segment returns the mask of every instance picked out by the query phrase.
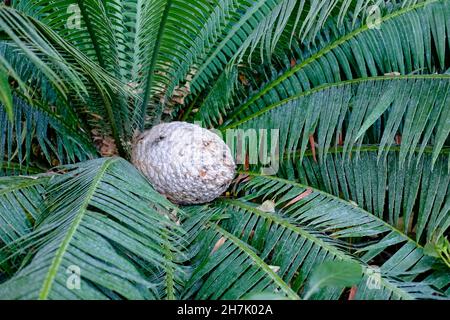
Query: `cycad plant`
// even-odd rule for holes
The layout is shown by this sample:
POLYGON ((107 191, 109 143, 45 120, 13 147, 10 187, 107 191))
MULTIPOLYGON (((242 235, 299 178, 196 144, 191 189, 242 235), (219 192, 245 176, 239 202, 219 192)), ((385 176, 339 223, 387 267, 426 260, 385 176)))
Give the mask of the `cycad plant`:
POLYGON ((0 180, 0 299, 243 299, 255 297, 302 299, 445 299, 450 298, 450 245, 447 239, 450 223, 450 0, 253 0, 11 0, 0 4, 0 169, 3 176, 0 180), (210 203, 178 206, 156 191, 148 179, 129 162, 136 136, 158 124, 173 121, 193 122, 239 141, 232 146, 238 171, 227 192, 210 203), (356 266, 360 276, 350 272, 356 266), (340 280, 354 276, 351 282, 340 280))

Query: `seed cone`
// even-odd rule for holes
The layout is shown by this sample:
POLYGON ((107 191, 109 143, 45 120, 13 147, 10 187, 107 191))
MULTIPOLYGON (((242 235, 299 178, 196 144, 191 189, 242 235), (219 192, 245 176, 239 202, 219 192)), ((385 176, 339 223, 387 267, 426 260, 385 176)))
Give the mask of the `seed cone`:
POLYGON ((132 159, 133 164, 149 179, 155 189, 166 196, 172 202, 180 204, 197 204, 209 202, 221 195, 229 186, 235 174, 235 164, 229 148, 220 137, 208 130, 196 125, 184 122, 172 122, 160 124, 141 134, 133 146, 132 159))

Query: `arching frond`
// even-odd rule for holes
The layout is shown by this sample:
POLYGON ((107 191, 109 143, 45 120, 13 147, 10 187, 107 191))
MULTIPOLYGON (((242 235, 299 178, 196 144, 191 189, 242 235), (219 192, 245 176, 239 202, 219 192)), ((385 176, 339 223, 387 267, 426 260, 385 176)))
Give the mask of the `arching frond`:
POLYGON ((0 165, 6 157, 8 163, 15 159, 17 162, 25 167, 29 165, 32 157, 32 144, 35 143, 40 146, 40 151, 50 165, 54 165, 54 159, 61 163, 67 163, 86 160, 95 156, 97 152, 90 140, 90 137, 77 126, 78 119, 74 119, 72 114, 64 114, 63 110, 57 110, 62 113, 58 114, 51 110, 50 107, 37 100, 30 100, 33 104, 32 106, 20 98, 14 96, 14 108, 13 121, 8 121, 4 108, 0 109, 0 132, 2 132, 0 139, 0 165), (56 137, 52 137, 53 132, 56 137))
POLYGON ((380 143, 380 157, 384 154, 387 147, 393 145, 395 135, 399 132, 402 136, 402 143, 400 147, 400 163, 411 158, 416 148, 420 148, 419 156, 428 144, 433 145, 432 162, 435 162, 450 133, 448 125, 449 111, 446 107, 450 98, 448 94, 450 79, 447 75, 431 75, 427 76, 409 76, 375 77, 325 85, 305 92, 269 106, 258 112, 242 118, 224 129, 248 129, 252 130, 267 129, 279 129, 280 158, 286 153, 300 150, 300 160, 306 151, 310 136, 317 131, 318 137, 318 153, 320 159, 324 159, 329 149, 338 144, 340 134, 343 138, 343 148, 346 153, 354 146, 359 146, 363 143, 380 143), (375 128, 371 139, 369 128, 375 128))
MULTIPOLYGON (((250 292, 267 292, 278 293, 291 299, 298 299, 297 295, 258 255, 253 248, 234 235, 214 223, 210 223, 198 236, 201 240, 203 246, 198 267, 193 272, 192 276, 186 286, 189 290, 185 293, 185 298, 190 298, 193 294, 190 290, 194 291, 196 299, 238 299, 243 297, 250 292), (199 288, 197 282, 203 278, 206 278, 199 288)), ((198 212, 194 214, 208 214, 208 212, 204 213, 198 212)))
POLYGON ((426 240, 430 241, 442 237, 450 227, 450 190, 448 190, 450 177, 447 164, 448 152, 439 157, 433 168, 429 148, 418 162, 415 154, 409 163, 399 166, 399 147, 393 147, 382 161, 377 159, 378 147, 374 146, 362 147, 361 152, 355 152, 349 160, 342 152, 342 148, 330 154, 322 164, 316 163, 311 156, 305 157, 302 162, 291 159, 282 164, 282 176, 319 189, 325 191, 349 201, 353 201, 366 210, 374 214, 408 235, 413 235, 419 242, 422 235, 426 235, 426 240))
MULTIPOLYGON (((359 1, 355 4, 350 1, 312 1, 308 3, 301 1, 280 0, 282 1, 258 1, 252 4, 241 17, 240 21, 233 24, 225 39, 221 42, 213 52, 208 54, 208 59, 203 62, 197 70, 192 82, 193 88, 197 90, 197 86, 209 83, 212 77, 225 67, 228 56, 232 60, 243 56, 248 50, 252 51, 258 48, 269 57, 273 51, 283 33, 287 33, 289 38, 294 32, 297 37, 303 39, 308 38, 311 43, 332 14, 337 14, 339 25, 349 12, 353 13, 354 19, 367 17, 367 10, 372 4, 368 2, 359 1)), ((408 3, 404 3, 404 7, 416 5, 419 1, 413 1, 408 3)), ((384 7, 383 3, 378 2, 379 7, 384 7)))
POLYGON ((36 174, 41 173, 45 170, 44 169, 37 167, 25 167, 20 164, 14 162, 6 163, 4 161, 0 167, 0 177, 7 176, 13 176, 31 174, 36 174))
MULTIPOLYGON (((123 85, 120 81, 111 76, 108 72, 70 44, 44 23, 14 9, 1 5, 0 10, 0 24, 6 35, 10 46, 24 54, 27 58, 49 82, 61 99, 67 104, 69 97, 81 103, 86 102, 90 89, 95 88, 96 95, 102 99, 102 109, 107 120, 105 126, 110 128, 114 135, 119 147, 121 122, 114 110, 111 105, 116 96, 121 97, 127 97, 131 94, 131 90, 123 85)), ((16 71, 6 57, 0 56, 0 62, 19 84, 23 95, 29 97, 33 91, 26 82, 30 79, 20 79, 16 71)))
POLYGON ((37 219, 35 230, 23 239, 19 239, 23 250, 31 246, 37 251, 31 261, 11 279, 1 285, 0 295, 3 299, 7 298, 74 299, 98 299, 119 297, 140 299, 145 298, 157 298, 156 294, 161 286, 165 287, 168 283, 151 283, 148 278, 153 274, 160 274, 177 267, 159 248, 164 245, 175 254, 179 248, 179 229, 165 215, 174 208, 166 199, 161 197, 131 165, 118 158, 105 158, 62 168, 69 171, 62 175, 53 175, 46 188, 45 210, 37 219), (71 290, 71 274, 68 270, 81 276, 82 284, 80 290, 71 290), (126 257, 135 256, 136 260, 130 260, 126 257))
MULTIPOLYGON (((375 216, 352 204, 317 189, 278 178, 250 174, 250 181, 242 187, 250 193, 244 200, 256 199, 273 201, 274 205, 272 210, 256 208, 260 216, 281 215, 280 219, 285 220, 304 232, 309 230, 312 234, 317 233, 322 236, 329 237, 328 244, 333 244, 328 252, 323 247, 315 253, 310 248, 307 253, 299 254, 297 266, 311 254, 318 260, 339 258, 344 259, 345 255, 356 256, 363 261, 370 264, 376 264, 377 257, 394 246, 400 246, 385 263, 379 266, 381 274, 387 277, 385 287, 379 291, 365 289, 367 277, 373 272, 370 268, 365 271, 366 276, 357 289, 361 292, 361 298, 371 299, 377 296, 383 296, 387 298, 411 298, 415 295, 407 289, 415 286, 411 283, 403 283, 397 281, 412 281, 428 271, 433 270, 433 259, 425 255, 421 246, 396 229, 375 216), (347 239, 352 238, 357 249, 353 250, 342 243, 332 243, 338 239, 347 239), (410 261, 401 260, 405 254, 409 254, 410 261), (370 236, 374 240, 367 242, 366 236, 370 236), (340 248, 344 249, 344 253, 338 254, 340 248)), ((236 207, 245 209, 232 225, 236 227, 236 234, 240 234, 258 248, 267 238, 255 236, 263 225, 259 227, 255 219, 247 212, 255 210, 255 205, 251 204, 244 205, 232 200, 236 207), (254 230, 254 235, 249 231, 254 230)), ((284 270, 292 283, 295 272, 292 266, 292 253, 286 248, 292 248, 296 253, 302 247, 284 237, 279 234, 277 238, 273 239, 271 250, 278 247, 279 257, 285 257, 287 265, 284 270), (281 239, 286 239, 286 243, 280 242, 281 239)), ((276 257, 276 254, 266 251, 267 257, 276 257)), ((276 232, 272 231, 266 235, 276 236, 276 232)), ((429 288, 422 293, 430 293, 429 288)), ((302 282, 305 278, 301 278, 296 281, 302 282)), ((310 270, 302 267, 301 271, 310 270)), ((274 260, 271 264, 278 265, 274 260)), ((444 276, 446 282, 450 279, 444 276)), ((441 263, 444 269, 446 264, 441 263)), ((420 298, 421 293, 417 292, 420 298)))
MULTIPOLYGON (((242 114, 251 114, 288 97, 324 84, 371 76, 379 76, 396 72, 403 75, 414 73, 425 73, 444 72, 446 64, 446 41, 448 30, 435 27, 445 25, 445 16, 450 14, 450 1, 424 1, 412 6, 401 7, 397 5, 396 9, 382 17, 378 26, 373 26, 372 20, 355 20, 350 17, 345 19, 341 28, 336 19, 329 21, 326 28, 317 36, 317 40, 312 45, 303 45, 295 51, 295 65, 287 67, 283 72, 278 72, 260 87, 254 87, 249 96, 243 97, 243 101, 237 100, 240 104, 235 105, 231 115, 228 119, 228 123, 242 114), (439 49, 436 58, 430 54, 434 43, 439 49)), ((224 117, 229 113, 224 110, 220 114, 224 117)), ((215 124, 218 124, 216 115, 215 124)), ((237 101, 227 101, 232 103, 237 101)))
POLYGON ((2 28, 8 39, 30 59, 40 69, 62 96, 66 96, 69 89, 73 90, 82 97, 86 92, 86 88, 83 82, 87 77, 89 77, 103 87, 108 86, 113 89, 125 92, 118 81, 104 73, 103 70, 93 63, 82 54, 71 46, 53 31, 44 24, 27 16, 26 16, 15 10, 2 5, 0 8, 0 21, 2 28), (84 71, 84 73, 80 72, 80 69, 84 71))
MULTIPOLYGON (((248 189, 252 194, 252 198, 275 195, 276 206, 270 209, 240 200, 226 200, 207 207, 192 209, 193 213, 213 220, 208 223, 208 228, 199 232, 193 227, 198 242, 194 242, 193 248, 196 264, 190 281, 186 284, 188 297, 192 296, 198 299, 236 299, 244 296, 250 292, 278 293, 290 296, 286 288, 290 288, 302 296, 303 291, 314 269, 325 261, 352 261, 360 264, 365 275, 358 287, 361 300, 385 296, 391 299, 439 298, 439 290, 424 283, 417 285, 411 281, 423 272, 432 269, 433 262, 422 254, 417 254, 416 261, 427 262, 422 269, 411 273, 399 266, 392 269, 381 267, 379 283, 380 287, 373 291, 367 288, 369 278, 375 269, 365 264, 371 260, 355 256, 355 250, 336 238, 362 239, 364 235, 386 235, 377 244, 384 249, 399 243, 409 248, 412 242, 405 236, 375 217, 351 204, 322 193, 311 192, 299 203, 293 204, 291 209, 283 210, 284 206, 300 194, 308 193, 307 189, 300 189, 290 182, 281 180, 268 180, 264 177, 252 177, 248 189), (401 280, 402 273, 415 276, 401 280), (326 211, 319 210, 323 207, 328 202, 326 211), (283 281, 273 281, 275 275, 283 281), (319 207, 312 203, 316 201, 321 203, 319 207), (215 222, 218 218, 221 222, 219 227, 215 222)), ((338 299, 342 294, 342 288, 325 288, 312 297, 316 299, 338 299)), ((362 246, 358 251, 374 253, 376 244, 362 246)), ((447 284, 450 279, 441 277, 447 284)), ((419 253, 423 251, 420 247, 416 247, 419 253)), ((398 258, 393 256, 391 263, 398 258)))
POLYGON ((41 204, 43 200, 44 191, 44 187, 50 177, 46 176, 36 176, 34 177, 4 177, 0 178, 0 241, 3 245, 8 245, 31 232, 35 222, 41 214, 41 204))

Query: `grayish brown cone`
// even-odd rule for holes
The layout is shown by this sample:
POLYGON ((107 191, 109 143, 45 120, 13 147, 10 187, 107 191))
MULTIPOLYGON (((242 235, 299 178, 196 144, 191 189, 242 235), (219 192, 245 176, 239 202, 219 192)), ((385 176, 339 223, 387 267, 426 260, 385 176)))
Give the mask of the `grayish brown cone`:
POLYGON ((132 159, 133 164, 148 178, 156 190, 164 195, 173 202, 180 204, 197 204, 209 202, 221 195, 229 186, 235 174, 235 164, 229 148, 219 136, 208 130, 196 125, 184 122, 172 122, 160 124, 141 134, 133 146, 132 159))

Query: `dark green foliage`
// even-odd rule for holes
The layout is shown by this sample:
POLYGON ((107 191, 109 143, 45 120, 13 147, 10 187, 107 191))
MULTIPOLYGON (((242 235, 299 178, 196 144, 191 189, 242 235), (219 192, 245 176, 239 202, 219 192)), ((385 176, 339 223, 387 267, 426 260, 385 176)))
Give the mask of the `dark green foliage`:
MULTIPOLYGON (((351 286, 353 299, 448 299, 450 295, 450 255, 448 239, 450 224, 450 36, 450 0, 377 1, 380 17, 373 16, 372 1, 234 0, 54 0, 23 0, 0 6, 0 254, 0 299, 258 299, 348 299, 351 286), (263 130, 279 130, 279 139, 270 135, 269 144, 279 152, 270 159, 278 165, 271 176, 261 170, 264 164, 246 163, 245 155, 239 159, 239 175, 226 194, 210 203, 196 206, 177 207, 160 195, 128 161, 133 141, 139 132, 162 121, 197 121, 224 134, 254 129, 256 139, 265 138, 263 130), (72 291, 73 279, 79 270, 80 289, 72 291)), ((259 144, 249 152, 266 151, 259 144)))

